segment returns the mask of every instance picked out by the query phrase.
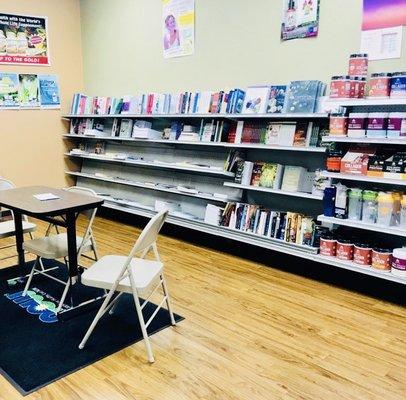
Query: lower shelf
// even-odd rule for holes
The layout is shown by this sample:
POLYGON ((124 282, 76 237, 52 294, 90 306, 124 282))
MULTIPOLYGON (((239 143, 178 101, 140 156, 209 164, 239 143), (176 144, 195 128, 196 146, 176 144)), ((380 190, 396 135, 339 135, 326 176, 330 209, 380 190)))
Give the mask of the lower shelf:
MULTIPOLYGON (((212 225, 196 220, 191 220, 174 216, 168 216, 167 222, 174 225, 184 227, 246 243, 291 255, 306 259, 320 263, 330 265, 368 275, 402 284, 406 284, 406 279, 394 275, 389 272, 382 272, 369 267, 364 267, 358 266, 352 262, 342 261, 333 257, 328 257, 317 254, 317 249, 306 246, 294 245, 275 239, 271 239, 223 227, 212 225)), ((116 210, 127 213, 140 216, 149 217, 155 215, 155 211, 147 209, 121 206, 117 204, 107 202, 103 204, 104 208, 116 210)))

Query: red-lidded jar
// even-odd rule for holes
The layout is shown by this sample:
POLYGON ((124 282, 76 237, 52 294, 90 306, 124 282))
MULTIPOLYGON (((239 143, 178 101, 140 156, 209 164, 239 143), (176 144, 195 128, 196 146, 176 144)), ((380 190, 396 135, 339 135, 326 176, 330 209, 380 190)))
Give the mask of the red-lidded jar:
POLYGON ((336 255, 338 259, 343 260, 353 260, 354 256, 354 246, 352 242, 352 241, 345 239, 338 239, 337 242, 336 255))
POLYGON ((391 88, 391 73, 375 73, 371 75, 371 78, 369 84, 368 97, 389 97, 391 88))
POLYGON ((332 136, 345 136, 347 135, 348 123, 348 117, 345 116, 341 114, 332 114, 330 115, 329 124, 329 134, 332 136))
POLYGON ((350 76, 335 76, 331 78, 330 93, 330 98, 349 98, 350 96, 351 82, 350 76))
POLYGON ((372 267, 376 269, 389 271, 391 270, 392 258, 392 250, 390 249, 374 248, 372 251, 372 267))
POLYGON ((329 256, 333 257, 336 256, 337 241, 331 233, 326 233, 321 236, 320 241, 320 254, 325 256, 329 256))
POLYGON ((354 263, 364 266, 370 266, 372 261, 372 248, 367 244, 361 244, 359 243, 354 245, 354 263))
POLYGON ((326 167, 327 171, 332 172, 340 172, 341 165, 341 161, 343 154, 343 152, 339 150, 335 151, 329 151, 328 154, 326 161, 326 167))
POLYGON ((351 75, 366 76, 368 73, 368 54, 363 53, 361 54, 353 54, 350 56, 349 63, 349 67, 348 74, 351 75))

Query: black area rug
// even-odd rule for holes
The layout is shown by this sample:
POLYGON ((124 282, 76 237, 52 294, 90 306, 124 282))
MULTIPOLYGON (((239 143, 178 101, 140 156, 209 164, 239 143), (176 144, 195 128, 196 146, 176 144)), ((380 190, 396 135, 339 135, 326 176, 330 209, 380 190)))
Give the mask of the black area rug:
MULTIPOLYGON (((2 321, 0 331, 0 371, 21 394, 26 395, 48 384, 143 339, 132 297, 128 295, 123 295, 113 315, 106 314, 98 323, 84 350, 79 350, 78 346, 98 309, 92 309, 63 321, 57 319, 49 309, 55 307, 54 298, 59 298, 63 288, 60 284, 41 276, 34 277, 30 296, 22 297, 22 291, 24 287, 24 279, 17 281, 10 281, 10 279, 24 275, 28 270, 23 271, 15 266, 0 270, 0 313, 2 321)), ((168 311, 162 308, 147 329, 150 335, 170 326, 168 311)), ((82 301, 88 297, 100 293, 80 285, 75 286, 75 295, 82 301)), ((145 321, 155 311, 156 305, 149 303, 144 309, 145 321)), ((62 278, 66 268, 62 268, 52 275, 62 278)), ((48 262, 46 266, 61 265, 54 262, 48 262)), ((176 315, 176 321, 183 319, 176 315)))

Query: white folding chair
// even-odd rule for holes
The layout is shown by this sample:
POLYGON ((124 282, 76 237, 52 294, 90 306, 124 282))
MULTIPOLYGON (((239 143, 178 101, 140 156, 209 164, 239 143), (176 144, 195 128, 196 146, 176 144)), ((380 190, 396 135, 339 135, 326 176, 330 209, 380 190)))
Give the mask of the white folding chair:
POLYGON ((82 274, 82 284, 89 286, 110 290, 79 346, 82 350, 101 317, 107 312, 113 313, 119 299, 123 293, 132 293, 146 348, 149 362, 155 362, 147 331, 148 327, 165 302, 170 316, 171 324, 176 325, 170 302, 169 294, 163 272, 163 264, 160 260, 156 242, 158 234, 166 218, 168 211, 164 210, 151 219, 138 238, 128 256, 109 255, 103 257, 82 274), (146 323, 142 311, 151 297, 162 286, 163 299, 146 323), (146 260, 145 258, 152 249, 156 260, 146 260), (149 293, 142 305, 140 303, 139 294, 149 293), (113 299, 115 292, 120 293, 113 299), (140 253, 140 259, 134 256, 140 253))
MULTIPOLYGON (((37 257, 26 284, 23 294, 25 296, 31 284, 33 276, 37 274, 43 275, 65 286, 57 308, 55 312, 57 313, 61 310, 71 284, 71 279, 68 279, 66 282, 47 273, 59 267, 53 267, 45 269, 42 264, 41 259, 58 259, 63 258, 67 267, 69 263, 68 256, 67 233, 60 233, 56 226, 55 227, 58 234, 50 235, 50 231, 53 225, 51 224, 48 228, 45 237, 28 241, 24 243, 24 249, 31 253, 35 254, 37 257), (39 262, 41 269, 36 268, 39 262)), ((81 256, 97 261, 99 257, 95 240, 92 229, 92 225, 97 211, 96 207, 95 209, 87 210, 80 213, 86 217, 87 221, 87 226, 83 237, 76 236, 77 246, 77 257, 79 261, 81 256), (93 251, 94 258, 85 254, 93 251)), ((98 195, 91 189, 74 186, 65 189, 65 190, 82 194, 86 194, 92 196, 98 195)))
MULTIPOLYGON (((6 221, 0 222, 0 239, 8 238, 15 236, 15 230, 14 215, 12 211, 4 208, 0 208, 0 212, 9 211, 12 219, 6 221)), ((33 233, 36 229, 36 224, 29 222, 27 216, 24 215, 22 223, 23 227, 23 234, 29 234, 30 238, 33 239, 32 231, 33 233)), ((0 190, 6 190, 15 188, 15 185, 11 181, 1 178, 0 179, 0 190)), ((15 246, 15 244, 9 244, 1 247, 0 246, 0 250, 10 248, 15 246)), ((6 256, 0 259, 0 261, 8 259, 16 256, 17 254, 6 256)))

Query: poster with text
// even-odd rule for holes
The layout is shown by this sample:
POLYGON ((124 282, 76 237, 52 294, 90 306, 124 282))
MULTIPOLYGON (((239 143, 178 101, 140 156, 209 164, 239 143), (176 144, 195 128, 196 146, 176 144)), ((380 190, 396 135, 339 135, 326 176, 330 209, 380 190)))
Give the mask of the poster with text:
POLYGON ((194 35, 195 7, 194 0, 162 0, 163 10, 163 52, 164 58, 170 58, 190 55, 194 53, 194 35))
POLYGON ((22 108, 40 108, 39 88, 39 84, 38 75, 34 74, 19 74, 19 81, 18 96, 21 109, 22 108))
POLYGON ((281 38, 283 41, 292 39, 313 37, 318 36, 320 4, 320 0, 283 0, 283 12, 281 30, 281 38))
POLYGON ((37 65, 50 65, 49 52, 49 44, 47 32, 47 17, 41 17, 17 15, 0 13, 0 64, 37 65))
POLYGON ((15 109, 19 108, 19 98, 18 93, 19 83, 18 74, 10 73, 0 73, 0 109, 15 109))
POLYGON ((39 84, 39 88, 41 108, 51 108, 60 109, 61 105, 60 98, 60 92, 58 78, 56 75, 38 75, 39 84))
POLYGON ((402 25, 406 25, 406 0, 363 0, 363 17, 361 39, 361 52, 368 54, 370 60, 401 58, 403 29, 402 25))

